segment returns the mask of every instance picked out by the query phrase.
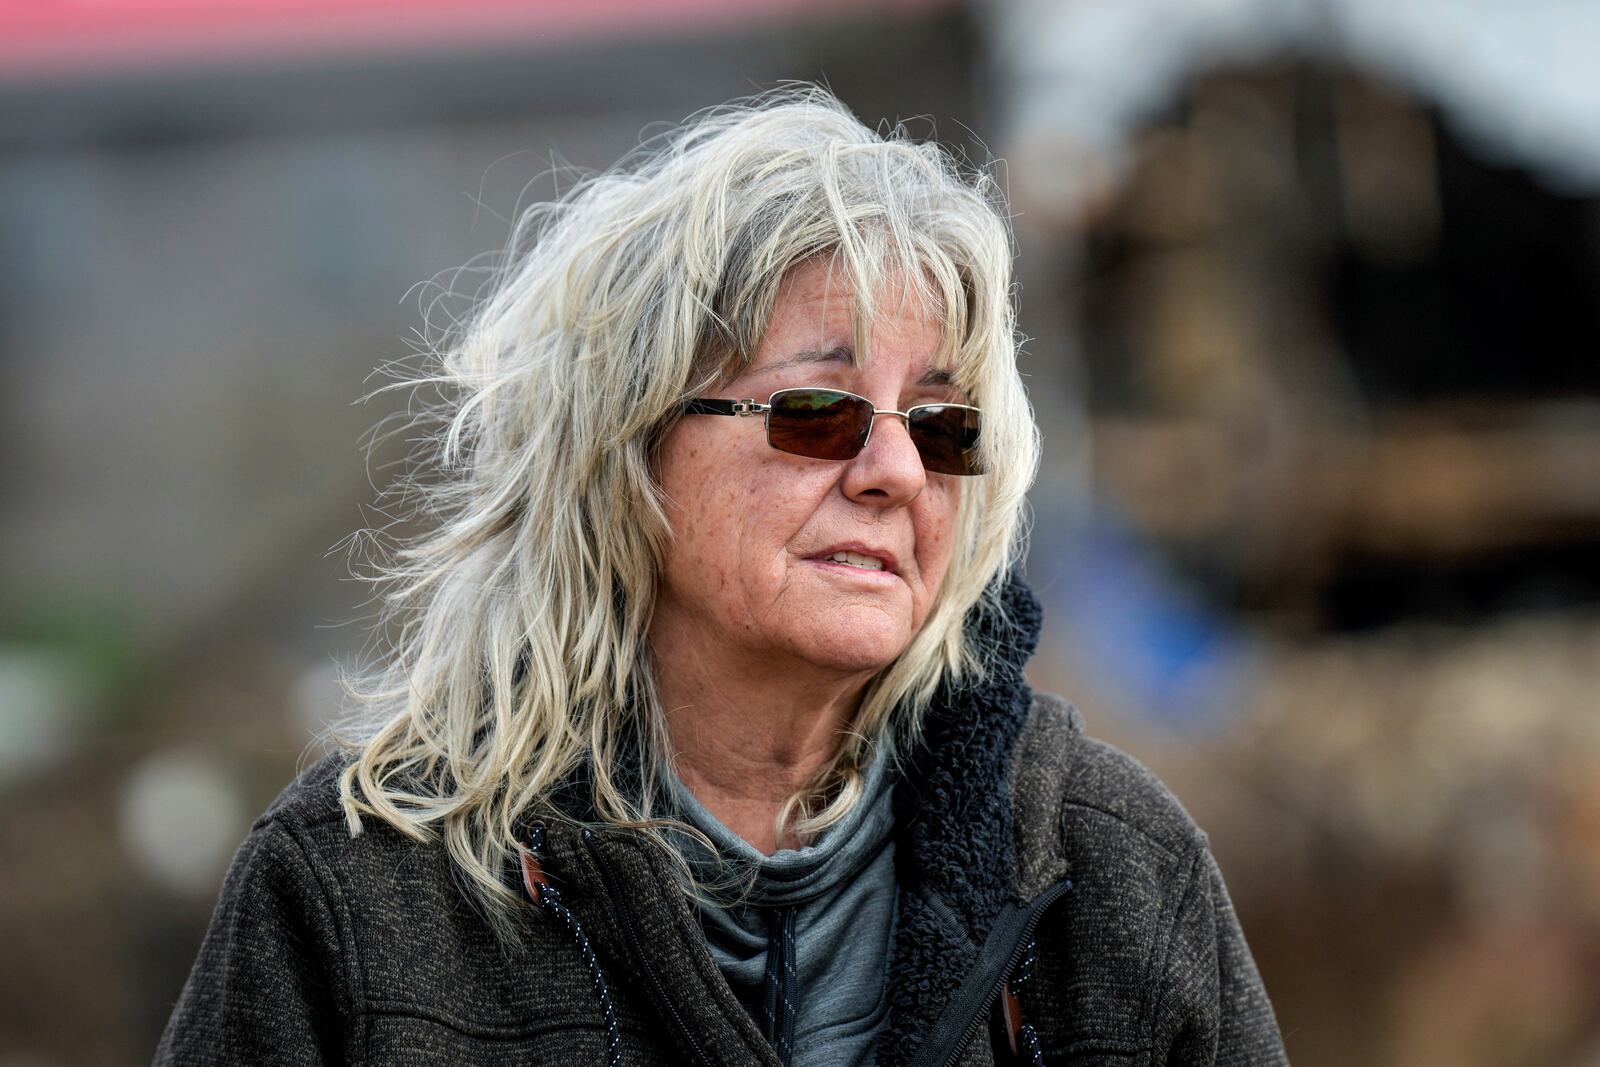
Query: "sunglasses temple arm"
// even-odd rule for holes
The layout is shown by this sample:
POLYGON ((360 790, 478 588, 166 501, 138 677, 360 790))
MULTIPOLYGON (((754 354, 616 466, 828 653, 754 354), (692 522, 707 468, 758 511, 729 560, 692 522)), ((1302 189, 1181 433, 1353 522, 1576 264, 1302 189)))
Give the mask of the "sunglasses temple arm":
POLYGON ((684 401, 683 414, 697 415, 748 416, 765 413, 768 409, 768 405, 756 403, 752 400, 737 400, 694 398, 684 401))

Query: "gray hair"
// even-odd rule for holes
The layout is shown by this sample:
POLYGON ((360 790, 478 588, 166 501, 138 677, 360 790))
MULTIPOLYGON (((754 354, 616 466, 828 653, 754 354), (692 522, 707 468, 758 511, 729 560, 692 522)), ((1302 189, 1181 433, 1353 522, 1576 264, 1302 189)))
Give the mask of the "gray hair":
POLYGON ((421 841, 440 835, 496 927, 508 932, 514 897, 501 878, 515 854, 517 821, 550 805, 553 789, 586 762, 599 820, 664 835, 658 793, 670 751, 652 685, 646 639, 669 528, 653 469, 653 453, 687 397, 745 365, 760 345, 783 276, 801 262, 827 255, 849 284, 858 352, 865 354, 874 302, 892 279, 943 315, 937 361, 985 413, 980 446, 988 472, 964 484, 952 561, 926 622, 904 653, 872 682, 835 762, 780 816, 802 837, 837 821, 861 798, 862 767, 891 735, 913 741, 924 708, 941 682, 980 667, 963 638, 963 619, 1014 562, 1040 446, 1017 367, 1010 235, 992 177, 963 168, 940 146, 912 142, 902 127, 879 136, 820 88, 789 88, 703 113, 519 219, 512 258, 477 311, 410 381, 446 398, 429 412, 437 477, 407 483, 435 524, 380 564, 378 578, 396 642, 380 668, 349 683, 359 709, 344 738, 353 753, 339 786, 351 833, 370 815, 421 841), (620 768, 631 740, 645 752, 640 782, 623 782, 620 768))

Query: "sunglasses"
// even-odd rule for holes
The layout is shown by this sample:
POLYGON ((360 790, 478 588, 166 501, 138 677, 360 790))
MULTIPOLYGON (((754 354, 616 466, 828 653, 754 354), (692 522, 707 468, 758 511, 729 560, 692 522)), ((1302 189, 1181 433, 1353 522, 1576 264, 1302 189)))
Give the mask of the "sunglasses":
POLYGON ((902 418, 927 471, 967 477, 984 473, 976 447, 980 429, 980 409, 961 404, 925 404, 902 411, 875 408, 868 398, 839 390, 804 387, 775 391, 764 405, 752 399, 738 400, 695 398, 684 402, 685 415, 764 416, 768 445, 789 454, 825 460, 848 460, 858 455, 868 444, 877 415, 891 415, 902 418))

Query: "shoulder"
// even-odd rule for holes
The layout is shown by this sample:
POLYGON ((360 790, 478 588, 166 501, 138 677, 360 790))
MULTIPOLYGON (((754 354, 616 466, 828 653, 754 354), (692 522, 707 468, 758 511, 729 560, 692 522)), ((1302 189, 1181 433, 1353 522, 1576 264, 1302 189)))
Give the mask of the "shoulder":
POLYGON ((348 756, 341 752, 335 752, 324 757, 305 769, 281 791, 257 821, 258 826, 277 820, 283 820, 300 825, 312 825, 341 818, 342 812, 338 794, 339 776, 348 762, 348 756))
POLYGON ((306 771, 282 792, 256 821, 235 856, 223 890, 223 902, 253 897, 293 895, 308 903, 328 903, 326 864, 315 839, 337 823, 337 759, 330 756, 306 771))
POLYGON ((333 753, 310 766, 285 788, 254 824, 251 838, 291 840, 333 906, 364 941, 375 916, 386 926, 412 912, 423 926, 430 916, 460 913, 464 900, 446 849, 440 839, 415 840, 375 816, 364 816, 353 830, 339 793, 340 776, 351 759, 347 753, 333 753))
POLYGON ((346 753, 336 751, 307 768, 283 790, 254 823, 251 837, 288 837, 299 843, 309 864, 339 878, 360 880, 369 868, 385 868, 396 859, 428 851, 432 843, 414 841, 377 818, 366 816, 353 831, 340 796, 340 777, 351 759, 346 753))
POLYGON ((351 757, 335 753, 307 769, 279 795, 257 821, 244 848, 258 842, 276 857, 270 868, 258 870, 253 879, 271 882, 291 877, 317 895, 316 909, 326 915, 340 949, 340 965, 357 991, 359 1002, 383 1012, 438 1014, 442 1005, 456 1004, 460 990, 497 988, 502 957, 492 926, 464 883, 440 834, 417 841, 376 817, 364 816, 353 834, 339 795, 339 778, 351 757))
POLYGON ((1170 789, 1141 762, 1116 747, 1085 734, 1080 712, 1062 697, 1036 693, 1029 716, 1015 747, 1008 775, 1016 821, 1015 836, 1023 882, 1038 882, 1050 876, 1049 868, 1069 869, 1088 856, 1100 861, 1119 855, 1125 862, 1146 854, 1152 866, 1169 870, 1174 877, 1191 868, 1208 848, 1206 837, 1170 789))
POLYGON ((373 876, 405 853, 415 849, 415 844, 383 823, 370 818, 363 819, 359 832, 353 834, 339 796, 339 777, 348 762, 348 755, 334 752, 309 767, 290 783, 255 821, 243 849, 268 850, 270 855, 291 856, 313 876, 334 910, 348 912, 349 900, 371 893, 373 876))
POLYGON ((452 955, 469 946, 492 945, 494 937, 483 915, 464 891, 446 846, 437 833, 427 840, 415 840, 378 818, 364 815, 354 833, 339 795, 339 778, 351 757, 336 752, 308 768, 286 787, 254 824, 234 864, 225 894, 260 895, 290 885, 306 911, 321 915, 329 938, 336 941, 345 957, 341 966, 357 969, 368 999, 384 1000, 407 988, 407 960, 420 949, 452 955))
POLYGON ((279 794, 263 813, 254 821, 235 861, 236 870, 250 857, 249 871, 254 875, 250 883, 282 875, 288 869, 296 870, 311 881, 321 884, 330 858, 327 844, 347 835, 334 832, 342 829, 342 814, 338 801, 338 774, 343 765, 341 757, 335 755, 324 758, 303 772, 279 794))
POLYGON ((1010 774, 1016 823, 1014 858, 1024 901, 1063 878, 1072 880, 1071 907, 1053 908, 1040 927, 1039 942, 1054 949, 1038 965, 1046 970, 1070 959, 1072 981, 1063 985, 1068 1033, 1054 1037, 1058 1046, 1124 1032, 1129 1048, 1147 1048, 1152 1061, 1178 1063, 1285 1063, 1272 1011, 1203 833, 1169 789, 1142 763, 1111 745, 1084 735, 1081 715, 1060 697, 1038 694, 1014 751, 1010 774), (1143 1020, 1135 1030, 1126 1029, 1129 1019, 1143 1020))
POLYGON ((396 894, 392 874, 419 846, 383 823, 367 817, 358 833, 352 833, 339 798, 339 777, 349 758, 337 752, 318 761, 292 781, 254 822, 236 857, 224 889, 224 899, 291 893, 300 903, 296 911, 312 910, 323 916, 331 937, 349 948, 352 935, 360 924, 360 913, 387 906, 396 894))

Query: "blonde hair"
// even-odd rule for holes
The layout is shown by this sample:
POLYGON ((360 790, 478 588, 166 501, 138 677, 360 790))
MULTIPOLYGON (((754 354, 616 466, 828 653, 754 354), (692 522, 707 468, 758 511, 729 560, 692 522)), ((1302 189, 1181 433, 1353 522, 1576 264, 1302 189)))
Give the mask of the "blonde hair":
POLYGON ((701 114, 519 219, 510 260, 476 312, 406 385, 434 389, 445 399, 428 412, 434 478, 404 483, 434 525, 379 566, 386 615, 396 639, 381 668, 351 683, 358 711, 344 737, 353 754, 339 785, 351 834, 371 815, 419 841, 439 835, 496 927, 508 931, 515 897, 502 878, 514 856, 518 821, 552 809, 552 793, 585 764, 598 820, 662 836, 659 789, 670 752, 651 682, 646 641, 663 553, 671 534, 652 472, 653 452, 689 396, 745 364, 758 348, 783 276, 801 262, 828 255, 850 286, 859 353, 878 297, 890 282, 912 289, 943 317, 939 362, 985 412, 980 446, 989 472, 964 484, 952 561, 927 621, 905 652, 871 684, 833 766, 782 814, 802 836, 836 822, 861 798, 862 769, 891 733, 913 741, 923 709, 942 681, 980 667, 963 640, 963 620, 1014 562, 1038 451, 1037 432, 1016 365, 1010 235, 991 176, 965 169, 937 145, 914 143, 900 127, 880 137, 825 91, 807 86, 770 93, 701 114), (630 745, 644 754, 633 780, 623 773, 630 745))

